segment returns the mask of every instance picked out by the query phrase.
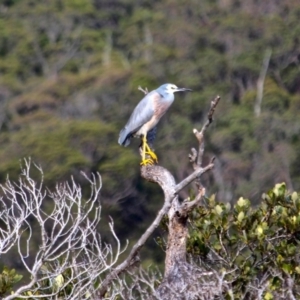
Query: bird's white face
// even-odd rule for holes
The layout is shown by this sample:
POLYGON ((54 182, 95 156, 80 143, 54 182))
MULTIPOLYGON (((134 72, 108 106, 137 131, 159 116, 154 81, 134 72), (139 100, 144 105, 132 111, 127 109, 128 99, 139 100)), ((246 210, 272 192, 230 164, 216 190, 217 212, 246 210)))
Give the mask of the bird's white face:
POLYGON ((166 88, 166 92, 169 93, 173 93, 177 91, 178 89, 178 87, 176 85, 172 84, 168 84, 166 88))

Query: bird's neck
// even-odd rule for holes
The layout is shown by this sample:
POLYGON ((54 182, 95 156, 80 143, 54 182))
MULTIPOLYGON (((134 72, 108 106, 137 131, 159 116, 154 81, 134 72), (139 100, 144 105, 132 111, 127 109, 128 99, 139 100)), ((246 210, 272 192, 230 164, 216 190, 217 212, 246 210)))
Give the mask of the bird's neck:
POLYGON ((161 94, 160 92, 160 94, 162 98, 162 100, 169 101, 167 102, 172 101, 173 103, 174 98, 174 94, 165 94, 167 93, 161 94))

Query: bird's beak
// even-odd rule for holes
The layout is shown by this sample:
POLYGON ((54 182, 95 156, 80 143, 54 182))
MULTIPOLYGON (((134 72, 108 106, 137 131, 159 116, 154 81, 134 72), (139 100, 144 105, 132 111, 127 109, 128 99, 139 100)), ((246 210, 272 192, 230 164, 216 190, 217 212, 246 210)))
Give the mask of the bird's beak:
POLYGON ((183 92, 188 91, 192 91, 192 89, 184 88, 177 88, 176 92, 183 92))

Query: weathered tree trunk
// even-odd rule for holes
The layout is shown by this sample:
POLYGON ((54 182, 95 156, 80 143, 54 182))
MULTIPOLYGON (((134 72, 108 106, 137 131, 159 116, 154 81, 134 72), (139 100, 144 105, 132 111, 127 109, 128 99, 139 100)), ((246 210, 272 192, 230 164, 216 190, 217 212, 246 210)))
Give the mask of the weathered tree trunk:
MULTIPOLYGON (((166 300, 173 299, 184 299, 189 300, 196 299, 200 300, 205 299, 214 299, 214 297, 221 297, 222 289, 218 281, 218 276, 212 271, 208 272, 200 268, 196 265, 187 262, 187 254, 186 246, 188 235, 188 214, 195 206, 199 205, 199 202, 204 194, 205 190, 201 190, 196 198, 192 201, 179 202, 176 192, 180 184, 175 186, 173 177, 168 171, 161 167, 154 166, 152 167, 142 168, 142 176, 160 184, 164 191, 165 197, 165 203, 171 201, 168 212, 168 238, 166 250, 165 267, 164 279, 158 288, 155 295, 152 299, 166 300), (166 174, 168 174, 166 179, 166 174)), ((212 163, 205 168, 198 171, 200 175, 213 167, 212 163)))
MULTIPOLYGON (((177 264, 186 262, 186 245, 188 233, 187 222, 187 216, 180 216, 177 210, 173 215, 169 214, 168 235, 169 233, 166 251, 165 268, 165 278, 172 274, 173 267, 177 264)), ((174 203, 179 201, 177 199, 173 201, 172 209, 175 206, 179 207, 179 203, 174 203)))

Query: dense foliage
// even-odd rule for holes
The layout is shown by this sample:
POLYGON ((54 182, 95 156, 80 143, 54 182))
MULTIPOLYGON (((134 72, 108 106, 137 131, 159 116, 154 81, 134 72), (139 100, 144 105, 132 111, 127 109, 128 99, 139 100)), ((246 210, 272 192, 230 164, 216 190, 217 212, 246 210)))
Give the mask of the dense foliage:
POLYGON ((261 205, 253 209, 249 200, 241 197, 231 209, 229 204, 215 202, 214 196, 207 200, 207 204, 195 211, 191 217, 192 228, 188 248, 193 257, 200 257, 200 262, 209 269, 213 269, 223 273, 224 281, 229 287, 226 293, 234 295, 234 299, 282 299, 291 292, 297 299, 300 295, 300 259, 299 255, 300 245, 299 227, 300 223, 300 197, 296 192, 287 193, 286 184, 278 184, 266 194, 263 194, 261 205))
POLYGON ((19 172, 19 159, 29 156, 44 169, 46 185, 54 186, 57 181, 69 180, 71 174, 81 183, 80 171, 100 171, 103 178, 102 201, 107 203, 118 227, 119 236, 133 238, 147 226, 161 204, 161 193, 158 187, 143 182, 139 176, 138 141, 125 150, 117 144, 118 133, 137 102, 144 95, 136 89, 139 85, 152 89, 167 81, 193 89, 194 93, 176 96, 176 101, 159 126, 156 147, 160 163, 170 169, 179 182, 190 170, 187 154, 194 142, 191 130, 201 124, 210 99, 219 93, 223 99, 209 134, 207 159, 216 155, 216 169, 203 181, 210 193, 216 193, 218 201, 231 202, 243 195, 256 203, 260 201, 262 192, 272 187, 275 183, 285 181, 289 190, 300 190, 300 146, 299 131, 300 91, 299 46, 300 24, 300 5, 298 0, 280 1, 230 0, 200 1, 174 0, 157 1, 109 0, 5 0, 0 3, 0 140, 0 180, 4 180, 9 172, 10 178, 16 179, 19 172), (264 82, 263 97, 259 100, 258 83, 260 79, 264 82), (260 106, 260 114, 255 113, 256 106, 260 106), (137 224, 135 233, 131 230, 137 224))

